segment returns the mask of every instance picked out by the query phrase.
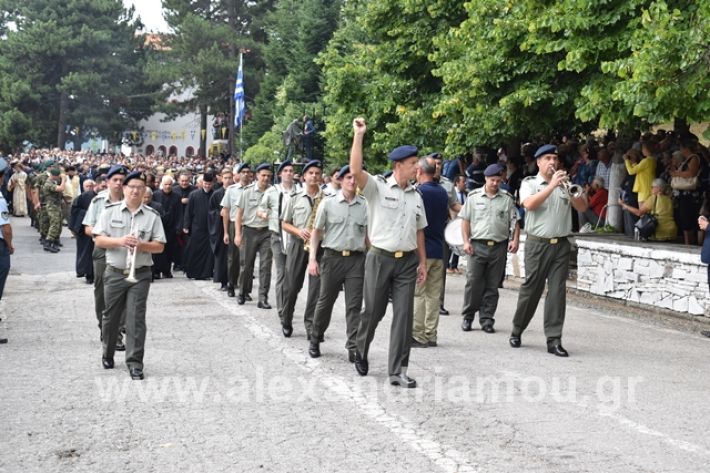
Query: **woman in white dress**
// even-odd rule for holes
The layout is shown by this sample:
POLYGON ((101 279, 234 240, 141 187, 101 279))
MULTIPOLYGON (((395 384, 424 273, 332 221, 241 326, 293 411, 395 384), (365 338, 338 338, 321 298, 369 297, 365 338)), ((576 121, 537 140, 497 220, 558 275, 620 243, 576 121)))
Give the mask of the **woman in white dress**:
POLYGON ((13 172, 7 189, 12 191, 13 211, 13 215, 17 217, 24 217, 28 214, 26 187, 27 175, 24 171, 20 163, 14 163, 13 168, 13 172))

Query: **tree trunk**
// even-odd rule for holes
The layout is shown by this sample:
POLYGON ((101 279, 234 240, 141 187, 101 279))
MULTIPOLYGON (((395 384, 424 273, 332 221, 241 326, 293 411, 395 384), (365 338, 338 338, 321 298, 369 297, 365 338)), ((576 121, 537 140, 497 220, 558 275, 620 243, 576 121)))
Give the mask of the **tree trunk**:
POLYGON ((69 102, 69 98, 67 93, 63 91, 60 93, 59 102, 59 109, 57 131, 57 147, 62 150, 64 150, 66 139, 66 131, 67 121, 69 102))
POLYGON ((690 132, 690 128, 685 118, 676 117, 674 120, 674 130, 677 135, 686 135, 690 132))
POLYGON ((207 151, 206 146, 207 138, 207 105, 199 105, 200 119, 200 130, 206 130, 204 134, 200 132, 200 136, 199 157, 207 157, 207 151))

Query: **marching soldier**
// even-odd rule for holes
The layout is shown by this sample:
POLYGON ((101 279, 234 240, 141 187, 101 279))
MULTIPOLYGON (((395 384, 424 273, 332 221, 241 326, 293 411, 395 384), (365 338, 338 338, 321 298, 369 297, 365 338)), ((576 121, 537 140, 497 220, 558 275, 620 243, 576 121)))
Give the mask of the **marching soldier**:
POLYGON ((355 362, 356 338, 361 310, 365 255, 367 247, 367 204, 364 198, 356 194, 355 176, 350 172, 350 167, 347 165, 342 167, 337 175, 341 185, 339 190, 332 196, 323 200, 317 212, 311 238, 309 261, 309 276, 320 277, 321 283, 319 296, 316 306, 309 348, 309 355, 314 358, 321 356, 319 345, 330 323, 333 307, 342 286, 344 285, 346 303, 346 346, 349 362, 355 362), (316 258, 321 240, 324 251, 320 264, 316 258))
POLYGON ((282 230, 281 223, 283 212, 287 205, 291 195, 296 193, 301 189, 293 180, 294 172, 291 160, 285 160, 278 167, 277 174, 281 182, 269 187, 263 196, 259 211, 263 213, 263 217, 268 217, 271 242, 272 255, 276 268, 275 294, 277 311, 280 319, 283 320, 283 308, 285 304, 285 278, 286 246, 290 236, 282 230))
POLYGON ((106 250, 106 271, 104 277, 104 285, 106 308, 102 323, 103 344, 102 365, 106 370, 114 367, 114 349, 119 330, 119 322, 125 310, 126 316, 126 364, 132 379, 137 380, 143 379, 143 360, 146 331, 145 315, 151 279, 152 254, 163 252, 166 239, 159 212, 141 203, 145 192, 145 175, 137 171, 127 175, 123 181, 123 192, 125 197, 121 202, 108 204, 105 208, 93 230, 96 240, 96 246, 106 250))
POLYGON ((561 340, 566 308, 566 283, 569 268, 570 246, 568 239, 572 229, 571 214, 571 206, 581 213, 589 207, 585 195, 574 197, 564 188, 568 173, 558 169, 559 163, 556 146, 548 144, 540 147, 535 154, 536 161, 539 171, 536 176, 531 176, 523 180, 520 189, 520 203, 525 209, 525 229, 527 234, 525 252, 525 262, 526 278, 520 289, 517 307, 513 321, 513 328, 509 340, 511 347, 516 348, 521 347, 521 336, 534 315, 547 280, 548 289, 544 311, 544 324, 548 353, 563 357, 569 356, 567 351, 562 347, 561 340))
MULTIPOLYGON (((243 188, 250 184, 251 176, 251 169, 247 163, 241 163, 236 168, 236 173, 238 177, 238 182, 228 187, 220 204, 222 208, 221 214, 223 223, 224 238, 224 242, 228 247, 227 257, 228 273, 228 279, 227 292, 229 297, 235 297, 235 287, 239 284, 240 276, 241 261, 239 247, 235 245, 235 223, 237 212, 237 204, 241 195, 243 188)), ((251 285, 249 285, 247 294, 251 291, 251 285)))
POLYGON ((479 322, 483 331, 487 333, 494 333, 494 315, 497 308, 499 296, 499 283, 505 271, 506 259, 506 251, 513 253, 517 252, 519 241, 520 228, 518 223, 519 217, 513 196, 499 187, 502 180, 503 167, 498 164, 492 164, 484 170, 485 186, 470 192, 461 213, 464 251, 468 256, 464 297, 462 331, 470 331, 475 314, 479 311, 479 322), (510 239, 511 228, 514 228, 510 239))
POLYGON ((244 265, 237 303, 243 305, 252 281, 256 256, 258 251, 260 264, 259 273, 259 298, 257 308, 271 309, 268 299, 268 293, 270 288, 272 259, 271 241, 268 225, 268 216, 259 211, 259 206, 267 189, 270 185, 272 177, 271 164, 263 163, 256 168, 256 175, 257 181, 245 187, 237 204, 238 208, 235 223, 235 243, 244 254, 244 265))
POLYGON ((66 175, 61 175, 61 170, 57 167, 53 167, 50 171, 50 176, 43 186, 45 198, 45 205, 43 209, 49 224, 47 229, 45 250, 54 253, 59 252, 60 237, 62 228, 62 219, 63 193, 67 182, 66 175))
POLYGON ((367 375, 369 369, 368 352, 378 324, 385 314, 390 291, 393 304, 393 317, 391 329, 388 367, 390 384, 412 388, 416 387, 416 381, 407 376, 413 321, 415 283, 425 284, 427 271, 424 232, 427 222, 424 206, 421 196, 409 182, 416 177, 418 149, 413 146, 401 146, 393 150, 388 157, 393 163, 393 173, 390 178, 374 177, 363 170, 362 144, 366 128, 365 120, 357 117, 353 122, 354 135, 350 158, 350 169, 368 204, 369 214, 368 234, 371 244, 365 263, 364 303, 357 335, 356 370, 362 376, 367 375))
MULTIPOLYGON (((93 199, 87 211, 83 221, 85 235, 93 237, 93 228, 97 223, 102 212, 107 204, 116 203, 120 202, 123 198, 122 184, 124 178, 128 175, 127 169, 120 165, 114 165, 109 170, 106 176, 107 189, 101 192, 93 199)), ((94 291, 95 311, 100 331, 103 318, 103 313, 105 309, 104 288, 103 280, 106 264, 106 250, 95 245, 92 253, 94 276, 94 291)), ((116 342, 116 350, 121 351, 125 350, 120 332, 116 342)), ((123 329, 123 322, 121 326, 123 329)))
MULTIPOLYGON (((284 212, 282 223, 282 228, 294 237, 289 240, 286 259, 286 285, 287 291, 282 320, 282 331, 285 337, 290 337, 293 330, 292 323, 297 297, 302 288, 309 257, 309 250, 312 226, 315 222, 315 216, 318 205, 323 197, 320 187, 320 182, 322 174, 322 163, 317 160, 310 160, 303 168, 302 174, 305 181, 305 187, 302 192, 292 195, 284 212)), ((313 318, 320 288, 320 278, 316 276, 309 276, 308 294, 304 316, 304 321, 308 340, 311 338, 313 318)))

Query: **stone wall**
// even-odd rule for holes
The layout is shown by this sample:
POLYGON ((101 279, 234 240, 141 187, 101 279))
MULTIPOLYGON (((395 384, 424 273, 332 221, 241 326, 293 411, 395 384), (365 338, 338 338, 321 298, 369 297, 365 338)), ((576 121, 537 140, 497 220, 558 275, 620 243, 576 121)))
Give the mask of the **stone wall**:
MULTIPOLYGON (((708 267, 700 262, 700 249, 660 243, 634 241, 610 236, 578 235, 571 239, 576 246, 577 278, 569 283, 571 287, 598 295, 694 315, 710 315, 710 294, 708 290, 708 267)), ((517 254, 508 256, 506 272, 508 277, 524 278, 524 236, 521 236, 521 245, 517 254)))

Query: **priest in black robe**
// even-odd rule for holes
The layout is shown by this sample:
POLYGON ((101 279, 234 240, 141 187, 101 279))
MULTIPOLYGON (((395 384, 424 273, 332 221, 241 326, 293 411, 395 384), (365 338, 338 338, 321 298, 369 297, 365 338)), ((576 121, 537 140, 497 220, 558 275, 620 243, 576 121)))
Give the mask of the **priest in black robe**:
POLYGON ((193 279, 209 279, 213 277, 214 257, 210 243, 209 219, 210 201, 212 195, 212 187, 215 175, 206 172, 203 178, 202 187, 192 192, 189 196, 186 210, 183 217, 183 233, 189 237, 184 252, 183 268, 187 277, 193 279))
POLYGON ((166 237, 166 244, 163 252, 159 254, 154 255, 154 269, 156 273, 162 273, 162 277, 172 278, 172 265, 175 261, 174 256, 178 251, 177 235, 182 233, 182 219, 183 207, 179 193, 173 191, 174 180, 171 176, 167 175, 162 177, 160 189, 153 194, 153 201, 160 203, 162 207, 161 219, 166 237))
POLYGON ((77 277, 85 277, 87 284, 92 284, 94 280, 92 253, 94 249, 94 243, 92 238, 85 234, 83 221, 90 204, 92 200, 97 194, 95 186, 99 186, 99 190, 101 189, 103 178, 99 177, 100 184, 93 183, 91 188, 82 193, 73 200, 70 212, 68 227, 75 237, 77 250, 76 253, 76 263, 75 267, 77 277))
POLYGON ((214 269, 213 282, 221 284, 221 290, 226 291, 228 284, 227 255, 228 246, 224 244, 224 232, 221 214, 221 202, 223 198, 227 187, 233 185, 233 174, 231 169, 225 168, 220 175, 222 179, 222 184, 219 189, 215 190, 210 200, 209 222, 210 232, 210 241, 211 247, 214 257, 214 269))
POLYGON ((177 248, 172 256, 175 268, 185 270, 184 263, 185 253, 190 236, 181 231, 185 226, 183 221, 187 207, 189 195, 197 189, 191 182, 191 173, 187 171, 179 173, 177 185, 173 185, 173 192, 179 195, 182 206, 182 211, 177 217, 179 221, 177 226, 180 230, 177 235, 177 248))

